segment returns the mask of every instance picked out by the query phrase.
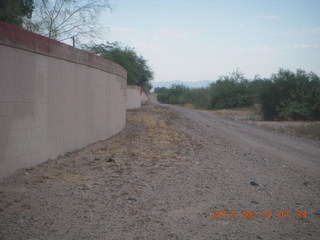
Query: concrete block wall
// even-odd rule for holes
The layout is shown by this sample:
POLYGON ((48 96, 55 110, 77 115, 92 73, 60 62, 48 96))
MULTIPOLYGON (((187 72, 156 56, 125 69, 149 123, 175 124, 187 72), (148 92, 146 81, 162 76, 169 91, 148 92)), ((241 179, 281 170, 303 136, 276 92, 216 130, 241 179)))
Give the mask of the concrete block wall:
POLYGON ((138 86, 127 86, 126 93, 126 108, 129 109, 136 109, 141 107, 141 102, 140 87, 138 86))
POLYGON ((148 96, 145 92, 141 91, 141 104, 143 104, 147 102, 148 100, 148 96))
POLYGON ((55 41, 0 22, 0 178, 10 175, 17 169, 33 166, 49 159, 53 159, 61 154, 78 149, 99 140, 105 139, 121 131, 125 127, 126 104, 126 72, 121 66, 89 53, 55 41))

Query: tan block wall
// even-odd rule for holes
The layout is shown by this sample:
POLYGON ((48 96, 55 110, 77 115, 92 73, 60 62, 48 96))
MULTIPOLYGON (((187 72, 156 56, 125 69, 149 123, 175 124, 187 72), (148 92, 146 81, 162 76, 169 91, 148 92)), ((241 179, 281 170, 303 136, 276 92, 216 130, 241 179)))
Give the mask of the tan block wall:
POLYGON ((138 86, 127 86, 126 93, 126 108, 129 109, 133 109, 140 108, 141 106, 141 102, 140 87, 138 86))
POLYGON ((148 100, 148 96, 145 92, 141 92, 141 104, 143 104, 147 102, 148 100))
POLYGON ((78 149, 99 140, 108 138, 122 130, 125 125, 126 103, 126 71, 118 65, 86 52, 78 50, 66 45, 22 30, 0 22, 0 178, 10 175, 17 169, 33 166, 49 159, 53 159, 61 154, 78 149))

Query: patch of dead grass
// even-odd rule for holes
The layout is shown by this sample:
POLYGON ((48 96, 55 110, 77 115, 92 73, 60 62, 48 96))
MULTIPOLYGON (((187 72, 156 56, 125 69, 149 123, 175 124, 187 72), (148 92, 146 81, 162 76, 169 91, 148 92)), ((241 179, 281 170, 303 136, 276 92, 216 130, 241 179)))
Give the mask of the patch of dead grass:
POLYGON ((285 133, 294 136, 308 138, 314 140, 320 141, 320 121, 262 121, 261 112, 259 106, 255 106, 255 107, 235 109, 208 110, 208 112, 215 113, 220 115, 228 119, 235 120, 241 120, 246 122, 250 124, 285 133))
POLYGON ((294 136, 308 138, 314 140, 320 141, 320 121, 314 121, 310 122, 304 121, 280 121, 282 122, 274 121, 248 121, 248 123, 258 126, 277 131, 288 134, 294 136))
POLYGON ((141 124, 145 127, 146 131, 146 136, 142 141, 148 146, 153 146, 152 149, 143 149, 139 148, 134 150, 133 153, 136 156, 143 157, 143 158, 147 157, 164 158, 172 158, 177 159, 179 155, 176 150, 179 149, 179 143, 184 142, 190 142, 191 140, 190 136, 182 132, 178 131, 173 121, 175 120, 176 116, 164 109, 158 107, 153 107, 151 111, 146 111, 142 110, 138 112, 129 112, 127 117, 129 122, 130 121, 141 124))
POLYGON ((242 108, 234 109, 226 109, 212 110, 208 110, 208 112, 216 113, 228 119, 237 120, 262 120, 262 118, 261 111, 259 106, 255 106, 255 107, 242 108))

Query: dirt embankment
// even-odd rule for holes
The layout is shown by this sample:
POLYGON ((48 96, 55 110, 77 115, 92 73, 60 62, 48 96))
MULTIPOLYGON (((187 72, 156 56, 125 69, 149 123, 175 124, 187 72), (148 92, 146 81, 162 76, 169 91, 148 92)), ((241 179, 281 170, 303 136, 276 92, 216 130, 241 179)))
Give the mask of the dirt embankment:
POLYGON ((128 112, 127 125, 124 131, 108 140, 99 142, 54 160, 29 169, 22 170, 0 182, 0 239, 170 239, 316 239, 319 235, 320 209, 319 152, 320 147, 318 143, 289 137, 252 126, 228 121, 212 114, 176 107, 161 107, 149 104, 140 109, 128 112), (215 215, 212 211, 223 211, 225 215, 214 219, 215 215), (299 220, 297 211, 306 212, 308 216, 302 216, 299 220), (262 212, 269 214, 267 218, 262 212))

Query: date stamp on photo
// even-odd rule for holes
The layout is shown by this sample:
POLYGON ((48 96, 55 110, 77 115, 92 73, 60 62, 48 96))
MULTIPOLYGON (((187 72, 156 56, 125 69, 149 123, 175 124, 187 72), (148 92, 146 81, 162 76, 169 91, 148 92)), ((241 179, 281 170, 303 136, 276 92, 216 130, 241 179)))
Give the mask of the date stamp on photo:
POLYGON ((281 210, 276 212, 268 211, 257 211, 247 210, 239 211, 234 211, 230 210, 232 211, 212 211, 213 214, 212 219, 265 219, 263 218, 270 219, 274 218, 277 219, 287 219, 291 218, 300 219, 304 219, 308 218, 307 211, 301 211, 299 210, 295 211, 291 211, 281 210))

